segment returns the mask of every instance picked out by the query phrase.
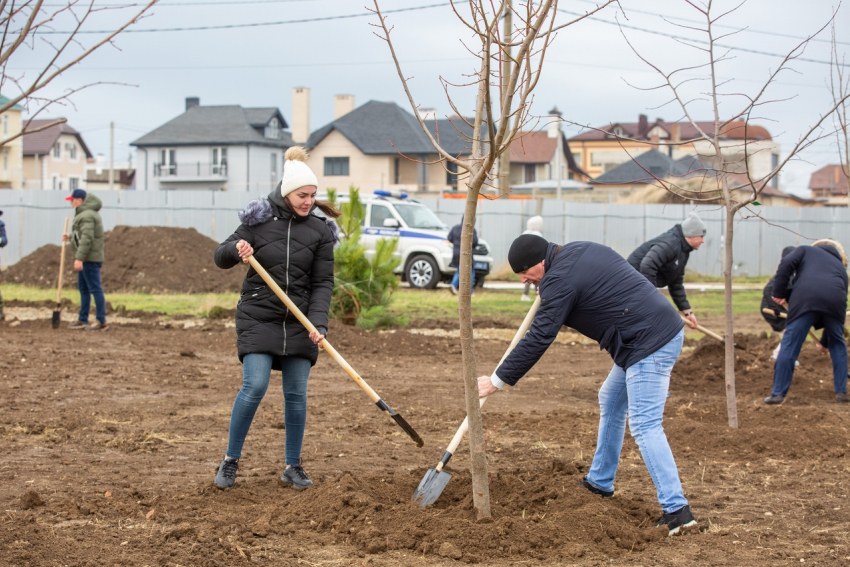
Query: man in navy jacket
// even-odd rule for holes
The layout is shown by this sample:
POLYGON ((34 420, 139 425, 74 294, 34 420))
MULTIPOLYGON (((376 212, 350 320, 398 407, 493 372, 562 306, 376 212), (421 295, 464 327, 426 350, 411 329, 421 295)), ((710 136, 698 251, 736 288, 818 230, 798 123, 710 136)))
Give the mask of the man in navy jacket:
POLYGON ((778 305, 788 305, 786 329, 781 342, 781 348, 774 367, 774 380, 771 395, 764 399, 766 404, 777 405, 782 403, 790 388, 793 376, 794 365, 811 326, 824 329, 818 348, 822 353, 829 352, 833 367, 834 389, 837 403, 848 403, 847 389, 847 374, 848 366, 847 351, 843 333, 846 316, 848 289, 847 258, 841 245, 836 241, 828 239, 815 241, 812 246, 801 246, 783 258, 774 277, 773 299, 778 305), (794 275, 793 296, 789 306, 790 280, 794 275))
POLYGON ((537 284, 541 304, 528 332, 492 376, 478 378, 479 394, 483 398, 507 384, 514 385, 540 358, 556 337, 562 326, 566 325, 596 341, 611 355, 615 364, 599 392, 600 422, 596 451, 590 471, 580 484, 593 493, 606 497, 613 496, 614 481, 624 438, 626 419, 654 483, 663 514, 657 525, 666 527, 671 535, 696 523, 685 498, 674 459, 662 427, 663 412, 672 368, 680 353, 684 336, 683 323, 676 310, 656 288, 611 248, 591 242, 575 242, 560 246, 535 235, 523 234, 512 243, 508 258, 513 271, 521 275, 522 281, 537 284))

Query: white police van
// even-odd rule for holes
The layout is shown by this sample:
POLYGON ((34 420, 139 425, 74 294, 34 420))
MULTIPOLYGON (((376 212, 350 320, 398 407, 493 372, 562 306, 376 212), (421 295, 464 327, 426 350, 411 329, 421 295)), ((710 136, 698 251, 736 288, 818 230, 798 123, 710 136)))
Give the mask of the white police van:
MULTIPOLYGON (((373 258, 378 240, 382 238, 398 238, 397 254, 402 258, 396 271, 412 288, 429 289, 435 288, 440 281, 449 281, 457 270, 449 265, 452 259, 453 247, 446 239, 449 230, 428 207, 402 193, 376 190, 373 195, 361 194, 361 199, 366 209, 360 242, 365 246, 367 257, 373 258)), ((476 286, 481 286, 491 270, 493 263, 489 247, 483 239, 479 239, 478 244, 473 253, 473 266, 476 276, 476 286)), ((347 200, 348 195, 339 195, 341 201, 347 200)))

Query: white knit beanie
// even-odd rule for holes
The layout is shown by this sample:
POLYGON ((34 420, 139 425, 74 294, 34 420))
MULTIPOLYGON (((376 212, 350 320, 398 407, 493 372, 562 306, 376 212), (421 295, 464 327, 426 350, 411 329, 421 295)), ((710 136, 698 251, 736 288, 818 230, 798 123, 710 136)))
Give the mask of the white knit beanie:
POLYGON ((306 150, 300 146, 293 146, 286 151, 284 157, 285 161, 283 171, 283 176, 281 182, 281 195, 284 197, 293 191, 305 186, 318 186, 318 180, 316 176, 305 163, 308 157, 306 150))

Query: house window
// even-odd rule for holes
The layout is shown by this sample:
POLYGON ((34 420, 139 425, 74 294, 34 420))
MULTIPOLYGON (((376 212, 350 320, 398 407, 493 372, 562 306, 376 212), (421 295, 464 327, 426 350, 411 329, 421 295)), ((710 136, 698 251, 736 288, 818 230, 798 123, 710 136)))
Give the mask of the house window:
POLYGON ((4 115, 3 118, 3 131, 4 135, 8 135, 8 115, 4 115))
POLYGON ((324 157, 324 176, 349 176, 349 157, 324 157))
POLYGON ((176 149, 161 149, 160 163, 159 166, 161 175, 177 175, 176 153, 176 149))
POLYGON ((624 135, 624 130, 620 127, 615 127, 613 133, 614 131, 614 135, 620 137, 624 135))
POLYGON ((572 157, 575 164, 579 167, 581 167, 581 153, 579 152, 572 152, 572 157))
POLYGON ((73 176, 69 177, 69 190, 72 191, 76 189, 80 188, 80 179, 81 178, 73 176))
POLYGON ((56 142, 53 148, 53 158, 57 159, 61 159, 61 144, 58 142, 56 142))
POLYGON ((214 175, 226 175, 227 171, 227 147, 222 147, 220 148, 212 148, 212 168, 211 173, 214 175))
POLYGON ((446 167, 447 171, 446 182, 452 189, 456 191, 458 186, 458 165, 452 162, 447 162, 446 167))
POLYGON ((265 137, 273 139, 279 139, 281 135, 280 123, 277 118, 272 118, 265 128, 265 137))
POLYGON ((66 148, 70 160, 76 160, 76 144, 72 143, 66 143, 66 148))
POLYGON ((53 190, 62 190, 62 183, 59 177, 54 175, 53 177, 52 175, 52 186, 53 190))
POLYGON ((3 167, 4 171, 8 170, 8 150, 7 148, 3 148, 3 167))
POLYGON ((270 178, 272 186, 276 184, 278 180, 277 167, 277 162, 278 158, 276 153, 272 153, 270 161, 270 178))
POLYGON ((393 176, 394 180, 393 183, 397 185, 400 184, 400 158, 395 157, 394 160, 394 167, 393 176))
POLYGON ((535 164, 524 164, 524 182, 532 182, 536 181, 536 168, 535 164))

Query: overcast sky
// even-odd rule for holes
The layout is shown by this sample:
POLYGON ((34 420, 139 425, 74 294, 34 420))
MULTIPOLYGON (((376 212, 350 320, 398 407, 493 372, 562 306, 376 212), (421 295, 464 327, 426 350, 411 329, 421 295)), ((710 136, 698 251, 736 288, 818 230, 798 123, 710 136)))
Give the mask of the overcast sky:
MULTIPOLYGON (((114 47, 106 46, 52 84, 47 94, 56 94, 94 82, 113 83, 94 86, 72 96, 73 106, 52 109, 45 117, 65 116, 82 134, 93 153, 108 155, 110 120, 116 124, 116 162, 126 162, 133 140, 184 112, 185 97, 199 96, 202 105, 277 106, 291 123, 293 86, 311 88, 311 131, 332 120, 334 94, 354 94, 358 106, 370 100, 392 101, 410 109, 385 43, 373 34, 376 17, 343 17, 367 13, 365 0, 161 0, 145 19, 117 38, 114 47), (220 27, 216 29, 165 31, 172 28, 220 27)), ((673 36, 704 41, 706 36, 684 26, 700 26, 700 14, 681 0, 621 0, 622 12, 610 6, 594 17, 562 30, 547 54, 542 78, 534 94, 533 113, 543 115, 556 105, 570 122, 600 126, 613 122, 635 122, 641 113, 671 121, 683 118, 676 105, 661 106, 671 98, 668 90, 639 90, 657 85, 659 78, 626 43, 665 71, 705 64, 707 55, 676 40, 673 36)), ((747 28, 717 43, 735 48, 718 68, 725 94, 720 112, 727 116, 745 105, 741 94, 755 95, 783 55, 827 24, 837 3, 826 0, 751 0, 718 23, 717 33, 747 28)), ((471 40, 469 32, 460 26, 447 3, 441 0, 380 0, 382 10, 411 9, 389 14, 397 51, 418 104, 437 109, 439 115, 453 115, 438 77, 460 84, 475 67, 476 60, 466 52, 462 42, 471 40)), ((766 127, 782 146, 783 156, 832 103, 826 83, 830 72, 830 29, 825 29, 797 60, 768 90, 768 100, 782 101, 762 106, 752 120, 766 127)), ((835 137, 816 143, 782 173, 781 188, 806 196, 810 172, 838 159, 835 137)), ((49 52, 46 43, 37 40, 34 49, 20 49, 12 59, 6 73, 30 79, 49 52)), ((97 14, 84 28, 93 31, 110 29, 132 15, 132 6, 97 14)), ((840 54, 850 54, 850 6, 842 6, 835 20, 840 54)), ((566 22, 596 5, 588 0, 560 1, 556 22, 566 22)), ((461 110, 473 113, 474 89, 458 89, 451 94, 461 110)), ((696 120, 712 120, 710 104, 697 102, 690 108, 696 120)), ((719 15, 739 2, 719 1, 712 8, 719 15)), ((706 83, 691 82, 690 97, 708 89, 706 83)), ((96 1, 99 6, 128 6, 120 0, 96 1)), ((101 34, 80 36, 84 45, 91 45, 101 34)), ((682 78, 704 78, 705 70, 693 70, 682 78)), ((69 30, 70 21, 57 21, 55 31, 69 30)), ((565 126, 568 136, 579 133, 579 126, 565 126)), ((60 41, 62 34, 42 38, 60 41)), ((46 4, 59 5, 61 0, 46 0, 46 4)))

